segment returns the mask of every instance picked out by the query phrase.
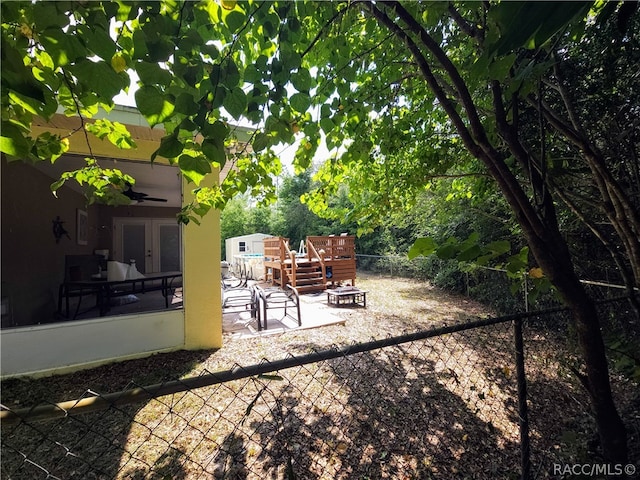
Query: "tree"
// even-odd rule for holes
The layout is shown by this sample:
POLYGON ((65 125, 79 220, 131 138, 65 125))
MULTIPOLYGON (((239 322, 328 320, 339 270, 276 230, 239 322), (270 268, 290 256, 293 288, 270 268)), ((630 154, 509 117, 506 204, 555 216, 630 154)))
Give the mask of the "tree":
MULTIPOLYGON (((308 168, 323 134, 328 148, 338 151, 319 174, 325 193, 340 182, 384 179, 382 192, 372 191, 371 216, 400 205, 396 202, 437 176, 469 166, 491 180, 509 205, 535 260, 573 313, 585 364, 585 377, 606 458, 615 463, 625 463, 626 445, 624 426, 613 404, 603 343, 595 309, 576 276, 571 253, 559 227, 547 144, 549 136, 560 138, 588 170, 638 284, 638 211, 579 117, 564 66, 593 34, 584 21, 594 4, 578 2, 455 2, 242 3, 226 0, 216 2, 84 2, 2 2, 2 152, 13 158, 35 160, 56 158, 68 148, 65 139, 44 135, 32 139, 28 130, 35 116, 50 117, 58 107, 87 119, 100 108, 111 109, 114 95, 130 86, 129 70, 141 78, 135 97, 138 108, 151 124, 164 124, 167 134, 152 159, 163 156, 179 166, 184 176, 195 185, 195 201, 184 209, 180 219, 187 223, 245 190, 273 197, 273 177, 281 167, 269 147, 300 138, 295 164, 300 169, 308 168), (250 143, 254 153, 236 147, 235 168, 220 186, 204 188, 201 180, 228 160, 224 149, 236 141, 229 121, 244 119, 257 125, 250 143), (560 98, 550 103, 541 82, 551 78, 560 98), (115 21, 115 35, 111 35, 111 21, 115 21)), ((73 178, 88 186, 90 198, 112 203, 122 202, 123 176, 117 171, 103 172, 94 158, 85 170, 70 173, 51 188, 73 178)), ((125 149, 133 146, 130 137, 115 122, 84 122, 86 134, 107 138, 125 149)), ((615 13, 619 19, 631 18, 627 8, 614 9, 603 9, 596 26, 615 13)))
POLYGON ((228 202, 225 208, 221 213, 221 254, 223 259, 226 258, 226 244, 225 240, 232 237, 241 236, 249 233, 247 225, 248 221, 247 202, 244 197, 238 196, 228 202))
POLYGON ((336 221, 328 221, 319 217, 310 211, 307 205, 301 202, 301 197, 312 189, 311 172, 304 172, 299 175, 284 177, 278 195, 277 209, 279 221, 274 226, 274 230, 280 235, 290 239, 291 248, 297 248, 300 241, 305 240, 308 235, 319 235, 340 233, 333 230, 333 225, 340 223, 336 221))

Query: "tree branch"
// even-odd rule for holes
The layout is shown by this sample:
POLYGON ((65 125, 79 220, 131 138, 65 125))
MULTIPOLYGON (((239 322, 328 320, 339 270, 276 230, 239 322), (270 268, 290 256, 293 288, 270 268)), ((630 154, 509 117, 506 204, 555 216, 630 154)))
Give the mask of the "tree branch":
POLYGON ((317 34, 305 50, 301 55, 301 58, 304 58, 314 47, 322 37, 324 34, 326 29, 329 27, 351 7, 355 2, 349 2, 346 7, 341 10, 337 11, 329 21, 319 30, 317 34))
POLYGON ((367 2, 365 6, 379 22, 385 26, 404 42, 417 63, 426 81, 456 129, 468 151, 477 158, 482 160, 496 181, 512 206, 523 227, 530 232, 532 241, 538 242, 546 236, 546 228, 532 206, 514 175, 503 162, 501 156, 490 143, 480 120, 473 101, 464 81, 455 67, 442 49, 403 7, 398 2, 389 2, 390 6, 400 18, 434 56, 447 73, 460 97, 460 101, 469 121, 471 132, 467 127, 451 100, 446 94, 434 75, 422 51, 411 37, 373 3, 367 2))
POLYGON ((463 32, 464 32, 470 37, 476 40, 480 45, 484 39, 483 31, 477 28, 470 22, 466 20, 454 6, 452 3, 449 3, 448 9, 449 13, 453 19, 463 32))

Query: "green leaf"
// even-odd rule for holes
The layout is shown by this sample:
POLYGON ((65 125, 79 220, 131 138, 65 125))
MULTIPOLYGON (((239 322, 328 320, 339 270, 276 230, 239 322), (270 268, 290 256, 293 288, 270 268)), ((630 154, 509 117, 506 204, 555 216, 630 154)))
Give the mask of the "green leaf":
POLYGON ((448 242, 436 249, 436 253, 439 258, 447 260, 455 258, 459 251, 459 244, 448 242))
POLYGON ((161 140, 160 147, 151 155, 151 160, 154 161, 157 156, 160 156, 169 159, 174 158, 181 154, 185 146, 177 139, 177 134, 174 134, 163 137, 161 140))
POLYGON ((512 54, 506 56, 495 59, 490 65, 488 69, 488 72, 491 78, 501 80, 507 77, 516 59, 516 54, 512 54))
POLYGON ((54 193, 62 187, 66 181, 66 178, 63 178, 59 179, 50 185, 50 190, 54 193))
POLYGON ((289 51, 281 55, 283 66, 286 70, 292 71, 299 68, 301 65, 301 58, 300 54, 294 51, 289 51))
POLYGON ((2 122, 2 135, 0 138, 0 151, 12 157, 24 159, 28 159, 32 144, 27 138, 25 138, 21 130, 17 127, 7 122, 2 122))
POLYGON ((233 10, 226 14, 226 16, 223 12, 223 21, 227 26, 232 33, 237 32, 244 24, 246 20, 246 16, 241 12, 237 10, 233 10))
POLYGON ((502 2, 494 6, 490 11, 490 15, 496 20, 502 33, 493 45, 488 44, 488 56, 505 54, 522 47, 531 48, 537 48, 545 42, 574 19, 586 15, 591 5, 589 2, 562 1, 548 2, 542 2, 529 0, 524 2, 502 2))
POLYGON ((190 154, 184 154, 179 157, 178 163, 180 170, 187 180, 194 183, 198 186, 204 177, 211 172, 211 166, 207 159, 202 155, 194 156, 190 154))
POLYGON ((226 160, 226 156, 223 142, 219 140, 215 139, 205 139, 202 143, 202 151, 209 161, 215 163, 220 167, 224 166, 226 160))
POLYGON ((199 110, 199 106, 194 100, 193 95, 186 92, 181 92, 177 97, 175 103, 175 108, 176 112, 181 113, 185 115, 193 115, 197 114, 199 110))
POLYGON ((496 256, 507 253, 511 250, 511 243, 507 240, 500 240, 489 243, 486 247, 486 250, 490 252, 496 256))
POLYGON ((205 137, 214 139, 223 143, 229 133, 229 128, 226 124, 219 120, 218 120, 211 124, 208 123, 204 125, 202 129, 202 133, 205 137))
POLYGON ((311 104, 311 99, 309 95, 305 93, 299 92, 291 96, 290 101, 292 107, 297 111, 302 113, 306 112, 309 108, 311 104))
POLYGON ((311 89, 313 85, 313 81, 310 73, 308 69, 304 68, 299 68, 298 71, 291 75, 291 82, 296 89, 300 92, 307 92, 311 89))
POLYGON ((417 239, 414 243, 409 250, 408 254, 408 258, 411 259, 415 258, 418 256, 428 256, 434 253, 437 247, 435 241, 430 237, 423 237, 417 239))
POLYGON ((138 74, 141 82, 145 85, 155 85, 168 86, 171 84, 172 78, 171 72, 161 67, 160 65, 161 64, 141 61, 135 64, 136 71, 138 74))
POLYGON ((150 62, 164 62, 168 60, 174 52, 174 45, 171 39, 165 36, 161 36, 151 41, 147 40, 146 46, 148 52, 147 57, 150 62))
POLYGON ((259 83, 262 79, 262 75, 254 65, 248 65, 244 71, 244 81, 248 83, 255 84, 259 83))
POLYGON ((239 85, 241 78, 237 65, 230 57, 225 63, 222 72, 220 81, 229 89, 231 89, 239 85))
POLYGON ((38 115, 41 108, 42 108, 43 104, 35 99, 31 97, 22 95, 16 92, 10 91, 8 96, 12 103, 21 107, 26 111, 34 115, 38 115))
POLYGON ((170 102, 166 100, 164 96, 156 87, 145 85, 135 92, 135 97, 137 106, 141 114, 145 117, 152 127, 157 124, 162 122, 169 118, 173 113, 174 109, 174 105, 170 102))
POLYGON ((69 25, 69 17, 59 12, 54 2, 37 2, 33 8, 33 16, 35 25, 37 30, 41 31, 50 27, 58 27, 60 28, 69 25))
POLYGON ((265 133, 261 132, 260 132, 255 135, 252 145, 253 149, 255 152, 259 152, 265 149, 269 144, 269 138, 265 133))
POLYGON ((98 119, 93 123, 87 123, 85 126, 86 130, 101 139, 107 138, 110 142, 119 148, 124 149, 136 148, 136 145, 130 133, 124 125, 118 122, 113 122, 107 119, 98 119))
POLYGON ((333 121, 330 118, 326 117, 320 120, 320 125, 322 129, 325 133, 326 134, 330 132, 334 129, 335 125, 333 121))
POLYGON ((40 41, 54 62, 56 66, 65 66, 72 63, 81 58, 87 58, 89 54, 88 50, 83 46, 76 35, 70 35, 58 29, 52 29, 51 28, 42 32, 39 36, 40 41))
POLYGON ((247 100, 246 95, 242 89, 236 86, 224 100, 224 107, 235 119, 239 119, 241 117, 247 106, 247 100))
POLYGON ((222 106, 226 97, 228 96, 229 91, 226 87, 222 86, 218 86, 215 90, 213 100, 212 98, 211 107, 212 109, 216 109, 222 106))
POLYGON ((78 25, 78 34, 80 35, 88 49, 106 61, 110 61, 116 52, 116 44, 106 31, 100 27, 85 25, 78 25))
POLYGON ((479 245, 476 244, 464 250, 458 254, 457 259, 458 261, 467 262, 472 261, 482 254, 482 250, 479 245))
POLYGON ((103 99, 109 102, 128 85, 126 74, 119 74, 115 72, 109 63, 103 61, 97 62, 93 62, 89 60, 77 62, 74 66, 69 67, 69 70, 77 76, 83 83, 91 87, 91 91, 103 99))

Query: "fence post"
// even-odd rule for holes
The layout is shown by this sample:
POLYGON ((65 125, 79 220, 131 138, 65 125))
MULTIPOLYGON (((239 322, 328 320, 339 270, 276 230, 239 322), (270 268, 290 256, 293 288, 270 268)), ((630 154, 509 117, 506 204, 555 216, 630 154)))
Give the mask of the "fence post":
POLYGON ((527 389, 524 359, 524 348, 522 319, 516 319, 513 324, 514 326, 514 335, 515 357, 517 379, 518 399, 518 409, 520 438, 521 460, 521 480, 530 480, 530 449, 529 428, 527 398, 527 389))
POLYGON ((469 277, 469 272, 467 271, 465 271, 465 280, 466 296, 468 297, 470 296, 469 277))

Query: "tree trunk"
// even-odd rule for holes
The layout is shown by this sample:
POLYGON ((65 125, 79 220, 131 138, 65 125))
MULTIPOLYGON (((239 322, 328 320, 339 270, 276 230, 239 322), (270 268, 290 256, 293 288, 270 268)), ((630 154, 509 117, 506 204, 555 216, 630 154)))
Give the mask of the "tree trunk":
POLYGON ((539 265, 561 296, 564 304, 570 309, 574 323, 580 348, 584 362, 586 386, 590 397, 592 408, 604 455, 607 461, 616 464, 626 464, 628 455, 627 448, 626 430, 614 403, 610 384, 607 360, 598 314, 595 305, 584 289, 575 273, 567 244, 560 234, 557 225, 546 225, 547 231, 544 237, 536 236, 532 229, 524 227, 524 232, 531 250, 539 265))
POLYGON ((586 373, 593 412, 597 426, 604 456, 608 461, 614 464, 626 464, 628 458, 626 434, 624 425, 617 411, 613 399, 609 379, 609 375, 603 340, 601 335, 597 312, 593 303, 586 295, 574 295, 568 302, 572 311, 579 343, 582 350, 585 363, 586 373))

